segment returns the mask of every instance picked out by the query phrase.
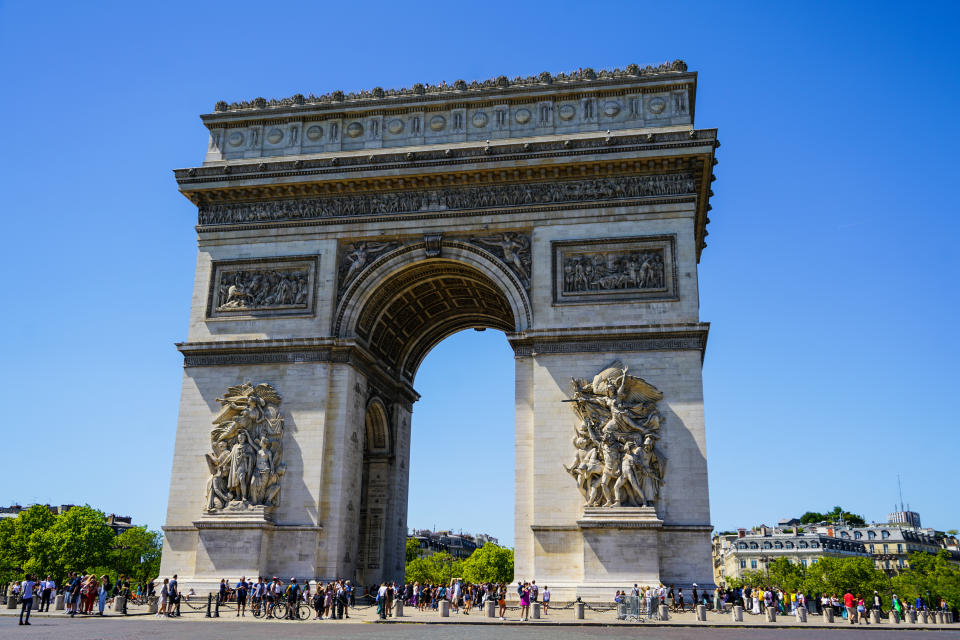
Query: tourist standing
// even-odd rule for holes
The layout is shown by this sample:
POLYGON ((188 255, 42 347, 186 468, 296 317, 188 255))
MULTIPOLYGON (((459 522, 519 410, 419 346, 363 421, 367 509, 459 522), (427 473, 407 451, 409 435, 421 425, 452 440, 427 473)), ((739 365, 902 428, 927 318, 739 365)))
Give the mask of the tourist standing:
POLYGON ((41 598, 38 612, 49 611, 49 605, 50 607, 51 594, 55 593, 56 585, 48 574, 41 585, 41 598))
POLYGON ((245 616, 245 611, 249 585, 244 576, 242 576, 236 587, 237 609, 237 616, 245 616))
POLYGON ((502 622, 505 619, 506 601, 506 588, 504 584, 501 584, 498 591, 498 599, 499 617, 502 622))
POLYGON ((530 590, 528 584, 523 584, 520 593, 520 613, 522 621, 528 621, 530 602, 530 590))
POLYGON ((543 606, 544 616, 548 615, 548 612, 550 600, 550 594, 549 587, 545 585, 543 595, 543 606))
POLYGON ((98 615, 103 616, 106 605, 107 598, 109 594, 110 588, 109 580, 108 576, 105 574, 101 576, 98 594, 98 615))
POLYGON ((20 585, 21 605, 19 625, 30 625, 29 619, 33 601, 33 594, 35 583, 32 575, 27 574, 20 585), (26 613, 26 619, 24 619, 24 613, 26 613))

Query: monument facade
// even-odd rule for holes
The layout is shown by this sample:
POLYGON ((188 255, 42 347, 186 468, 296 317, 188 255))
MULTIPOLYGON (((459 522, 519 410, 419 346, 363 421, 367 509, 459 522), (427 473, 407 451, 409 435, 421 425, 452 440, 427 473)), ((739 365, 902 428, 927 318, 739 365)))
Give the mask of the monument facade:
POLYGON ((214 589, 222 577, 269 575, 304 578, 345 577, 367 584, 403 576, 409 456, 417 368, 430 349, 454 332, 474 328, 501 329, 515 353, 515 575, 550 585, 555 599, 608 599, 611 591, 634 583, 711 584, 712 569, 701 371, 709 324, 699 322, 697 266, 706 240, 717 131, 693 128, 697 76, 679 61, 666 65, 447 84, 225 104, 202 117, 210 135, 203 165, 174 171, 181 192, 198 207, 198 254, 188 336, 178 347, 185 362, 161 571, 199 590, 214 589))

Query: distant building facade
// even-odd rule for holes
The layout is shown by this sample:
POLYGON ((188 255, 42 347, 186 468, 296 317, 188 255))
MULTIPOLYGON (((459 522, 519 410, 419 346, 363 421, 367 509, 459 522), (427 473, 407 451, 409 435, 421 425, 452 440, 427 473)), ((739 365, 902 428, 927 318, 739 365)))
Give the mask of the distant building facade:
POLYGON ((960 564, 960 550, 951 550, 947 536, 939 535, 935 530, 910 527, 892 523, 870 525, 865 527, 830 527, 818 526, 817 530, 831 530, 835 536, 843 540, 862 541, 875 561, 876 567, 889 575, 894 575, 909 567, 909 555, 917 551, 932 554, 945 550, 950 554, 952 562, 960 564))
POLYGON ((448 530, 435 531, 427 530, 414 530, 412 537, 417 540, 421 550, 421 555, 426 556, 441 552, 446 552, 458 559, 464 559, 468 557, 478 548, 489 542, 498 545, 498 539, 483 533, 475 535, 460 533, 454 533, 448 530))
MULTIPOLYGON (((118 535, 129 529, 133 528, 132 519, 130 516, 121 516, 114 514, 108 514, 105 520, 106 524, 118 535)), ((23 511, 27 509, 32 505, 25 507, 21 505, 12 505, 8 507, 0 507, 0 518, 15 518, 23 511)), ((77 505, 52 505, 46 504, 45 506, 53 515, 62 515, 77 505)))
POLYGON ((820 533, 800 532, 797 527, 787 530, 762 526, 758 530, 748 531, 740 528, 736 534, 722 534, 714 537, 714 577, 717 584, 724 584, 732 578, 741 578, 747 572, 765 570, 769 564, 780 558, 785 558, 806 568, 824 557, 871 557, 863 542, 843 539, 820 533))

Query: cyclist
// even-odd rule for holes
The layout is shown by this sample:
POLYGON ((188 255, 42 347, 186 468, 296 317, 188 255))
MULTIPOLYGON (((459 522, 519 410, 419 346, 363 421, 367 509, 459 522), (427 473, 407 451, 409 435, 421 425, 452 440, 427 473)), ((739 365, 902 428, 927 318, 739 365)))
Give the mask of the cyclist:
POLYGON ((297 583, 296 578, 291 578, 290 584, 287 586, 286 593, 286 597, 288 605, 288 610, 287 617, 290 619, 296 619, 297 617, 296 612, 300 597, 300 587, 297 583))

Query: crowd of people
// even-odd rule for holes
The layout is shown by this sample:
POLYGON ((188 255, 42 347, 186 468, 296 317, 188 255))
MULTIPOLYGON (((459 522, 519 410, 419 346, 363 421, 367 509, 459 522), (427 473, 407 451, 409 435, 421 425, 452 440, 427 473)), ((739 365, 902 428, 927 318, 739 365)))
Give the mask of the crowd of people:
MULTIPOLYGON (((59 586, 49 574, 42 580, 37 576, 27 574, 22 581, 15 581, 8 585, 7 598, 13 597, 20 605, 20 625, 29 625, 30 612, 35 608, 39 612, 48 612, 57 595, 64 595, 64 613, 72 617, 78 614, 103 616, 106 608, 118 595, 128 599, 131 594, 130 581, 122 574, 112 585, 108 575, 83 574, 70 572, 65 582, 59 586)), ((137 585, 138 595, 146 588, 142 583, 137 585)))
MULTIPOLYGON (((372 589, 370 593, 376 593, 375 600, 378 615, 382 620, 393 615, 394 601, 400 599, 406 606, 415 608, 419 611, 436 610, 440 608, 442 602, 446 601, 455 615, 469 615, 475 608, 482 609, 489 602, 493 603, 495 613, 501 620, 505 619, 506 604, 509 587, 504 583, 475 583, 456 578, 447 583, 409 582, 402 584, 394 582, 384 583, 372 589)), ((550 592, 548 587, 538 588, 535 580, 530 582, 518 581, 516 587, 517 594, 520 604, 521 621, 529 618, 530 604, 540 601, 543 614, 548 616, 550 604, 550 592)))

